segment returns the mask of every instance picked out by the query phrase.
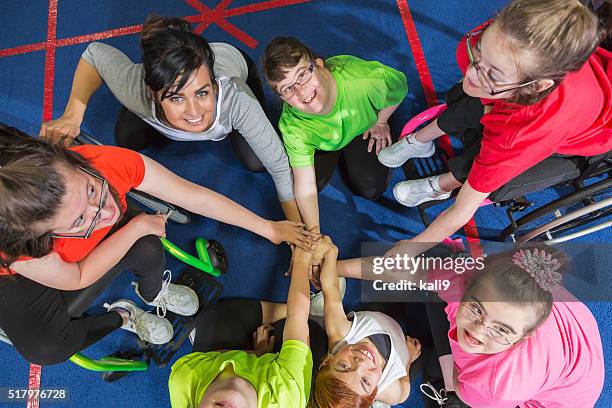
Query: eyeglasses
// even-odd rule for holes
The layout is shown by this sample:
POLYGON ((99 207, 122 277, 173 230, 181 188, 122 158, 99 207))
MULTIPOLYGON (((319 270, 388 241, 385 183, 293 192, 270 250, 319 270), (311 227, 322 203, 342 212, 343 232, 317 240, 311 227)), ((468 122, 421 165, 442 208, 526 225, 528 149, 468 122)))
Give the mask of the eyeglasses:
POLYGON ((295 83, 284 88, 282 92, 278 93, 283 100, 289 100, 295 93, 296 87, 297 85, 302 86, 309 82, 312 77, 315 65, 315 61, 312 61, 307 69, 304 70, 299 74, 295 83))
POLYGON ((84 234, 51 234, 51 238, 64 238, 85 239, 89 238, 93 232, 94 229, 100 218, 102 209, 105 206, 108 195, 109 189, 107 180, 92 172, 84 168, 79 167, 80 170, 93 177, 100 181, 102 185, 100 193, 100 198, 97 211, 93 218, 92 222, 84 234))
POLYGON ((480 52, 479 47, 481 37, 482 38, 481 34, 485 31, 488 25, 483 28, 469 33, 466 36, 466 45, 469 61, 476 71, 480 83, 487 92, 492 96, 518 89, 532 84, 538 81, 537 79, 508 88, 496 90, 494 88, 493 82, 494 82, 479 64, 480 60, 480 52), (472 42, 475 42, 476 47, 472 48, 472 42))
POLYGON ((460 309, 463 315, 471 321, 485 328, 485 335, 487 336, 497 343, 504 345, 512 345, 514 339, 510 338, 505 334, 501 332, 499 328, 487 325, 484 321, 484 312, 477 303, 470 302, 472 303, 461 303, 460 309))

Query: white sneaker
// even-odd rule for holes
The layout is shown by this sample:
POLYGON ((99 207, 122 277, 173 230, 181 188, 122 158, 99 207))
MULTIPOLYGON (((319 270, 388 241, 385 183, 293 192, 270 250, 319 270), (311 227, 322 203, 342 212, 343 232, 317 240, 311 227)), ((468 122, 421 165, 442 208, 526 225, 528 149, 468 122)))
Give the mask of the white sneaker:
MULTIPOLYGON (((324 316, 324 300, 323 291, 319 291, 311 294, 310 303, 310 316, 320 317, 324 316)), ((340 290, 341 299, 343 299, 345 294, 346 288, 346 279, 343 277, 339 277, 338 279, 340 290)))
POLYGON ((121 327, 138 335, 138 337, 144 341, 154 344, 164 344, 170 341, 173 336, 173 325, 166 319, 146 312, 135 305, 132 301, 123 299, 110 304, 106 303, 103 306, 109 311, 116 309, 123 309, 129 312, 130 316, 129 321, 121 327))
MULTIPOLYGON (((195 291, 188 287, 171 283, 171 270, 165 270, 161 290, 153 301, 149 302, 144 301, 149 305, 157 307, 157 315, 160 317, 165 317, 167 310, 171 311, 180 315, 186 316, 190 316, 196 313, 199 308, 199 302, 198 297, 195 291)), ((139 297, 144 300, 140 294, 138 288, 138 283, 132 282, 136 292, 139 297)))
POLYGON ((395 185, 393 189, 393 193, 396 200, 405 206, 410 207, 414 207, 425 202, 435 200, 442 200, 450 197, 452 192, 448 192, 442 191, 439 187, 438 181, 440 176, 434 176, 427 178, 401 182, 395 185))
POLYGON ((381 150, 378 155, 379 161, 384 165, 391 168, 397 168, 404 164, 408 159, 412 158, 429 157, 433 155, 436 149, 433 141, 424 143, 417 141, 413 132, 399 141, 381 150))

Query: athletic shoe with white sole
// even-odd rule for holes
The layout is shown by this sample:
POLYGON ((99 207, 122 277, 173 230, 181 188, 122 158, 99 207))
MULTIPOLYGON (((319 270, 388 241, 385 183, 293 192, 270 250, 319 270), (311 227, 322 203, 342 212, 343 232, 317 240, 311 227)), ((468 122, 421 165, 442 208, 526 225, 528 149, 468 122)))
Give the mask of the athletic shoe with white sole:
MULTIPOLYGON (((319 291, 311 294, 310 303, 310 316, 320 317, 324 316, 324 301, 323 292, 319 291)), ((343 277, 339 277, 338 280, 340 289, 341 299, 343 299, 345 294, 346 288, 346 279, 343 277)))
POLYGON ((429 142, 423 143, 416 140, 414 133, 401 139, 397 142, 381 150, 378 155, 378 158, 381 163, 387 167, 394 168, 402 166, 405 162, 411 158, 431 157, 435 152, 436 148, 433 142, 429 142))
POLYGON ((435 200, 441 200, 449 198, 452 192, 446 192, 441 190, 439 186, 439 175, 427 178, 401 182, 395 185, 393 189, 393 194, 397 201, 408 207, 414 207, 425 202, 435 200))
POLYGON ((171 340, 173 336, 173 326, 167 319, 154 315, 139 308, 130 300, 121 299, 110 304, 106 303, 103 306, 109 311, 119 309, 127 311, 130 315, 129 321, 120 327, 134 333, 142 340, 154 344, 165 344, 171 340))
MULTIPOLYGON (((148 305, 157 307, 157 315, 164 318, 167 310, 183 316, 190 316, 196 313, 199 308, 199 301, 196 292, 187 286, 177 285, 170 282, 172 276, 170 270, 165 270, 161 290, 153 301, 149 302, 145 301, 148 305)), ((138 288, 138 283, 132 281, 132 284, 135 288, 136 293, 140 298, 144 300, 140 294, 138 288)))

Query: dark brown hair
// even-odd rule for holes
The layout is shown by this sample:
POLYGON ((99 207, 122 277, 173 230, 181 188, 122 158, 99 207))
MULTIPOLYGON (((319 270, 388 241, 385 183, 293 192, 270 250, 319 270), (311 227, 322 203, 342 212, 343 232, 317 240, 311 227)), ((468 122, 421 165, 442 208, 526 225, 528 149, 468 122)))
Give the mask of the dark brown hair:
POLYGON ((551 93, 562 81, 567 74, 581 68, 596 48, 603 34, 603 29, 599 26, 597 16, 586 6, 577 0, 514 0, 505 6, 496 18, 495 23, 503 33, 510 37, 510 45, 515 53, 531 56, 533 60, 532 64, 519 66, 520 82, 524 83, 539 79, 550 79, 554 81, 554 85, 544 91, 538 92, 538 82, 516 90, 507 101, 524 105, 531 105, 541 100, 551 93))
POLYGON ((160 99, 162 100, 177 93, 184 87, 192 73, 203 65, 207 67, 211 77, 213 87, 215 87, 214 62, 215 56, 208 42, 202 37, 192 32, 190 23, 180 18, 173 17, 169 18, 153 15, 148 18, 144 24, 141 34, 140 42, 143 52, 142 60, 145 72, 145 82, 148 87, 155 92, 160 92, 160 99))
MULTIPOLYGON (((58 169, 62 166, 75 169, 81 167, 95 174, 100 174, 81 155, 62 146, 48 143, 31 137, 19 130, 0 123, 0 269, 7 269, 19 256, 27 256, 37 258, 47 255, 52 250, 53 242, 50 231, 40 231, 40 225, 56 216, 66 192, 66 185, 64 177, 58 169)), ((110 187, 110 192, 118 203, 116 191, 110 187)))
POLYGON ((273 83, 281 81, 286 78, 287 71, 294 67, 303 59, 313 62, 317 57, 313 51, 297 39, 292 37, 277 37, 268 44, 264 52, 263 61, 263 66, 265 77, 269 83, 273 83))
POLYGON ((553 303, 553 297, 551 292, 542 288, 535 279, 524 269, 514 263, 513 256, 518 250, 543 251, 559 261, 561 266, 558 272, 562 274, 567 270, 568 258, 562 252, 544 244, 526 244, 513 250, 494 254, 485 258, 483 270, 477 273, 469 283, 462 300, 465 301, 477 291, 487 291, 489 298, 480 299, 486 301, 502 301, 521 307, 530 308, 534 316, 533 323, 527 330, 527 334, 533 332, 547 319, 551 312, 553 303))

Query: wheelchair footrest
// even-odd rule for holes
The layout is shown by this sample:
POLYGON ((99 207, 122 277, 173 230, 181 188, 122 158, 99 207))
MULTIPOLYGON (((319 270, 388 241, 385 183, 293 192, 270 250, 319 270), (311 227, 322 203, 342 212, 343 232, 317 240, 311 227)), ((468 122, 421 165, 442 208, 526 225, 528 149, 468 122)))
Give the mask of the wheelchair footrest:
POLYGON ((414 180, 442 174, 448 172, 448 157, 442 148, 437 147, 433 156, 426 158, 413 158, 408 160, 402 167, 407 180, 414 180))
MULTIPOLYGON (((182 316, 168 311, 166 317, 174 327, 174 338, 169 342, 162 345, 156 345, 144 342, 138 338, 138 344, 143 350, 148 358, 154 361, 156 365, 163 367, 169 362, 177 351, 188 337, 190 333, 195 327, 197 314, 193 316, 182 316)), ((214 303, 223 290, 223 285, 208 274, 192 267, 188 267, 178 279, 175 283, 187 286, 193 289, 198 295, 200 307, 198 313, 207 308, 210 304, 214 303)))

